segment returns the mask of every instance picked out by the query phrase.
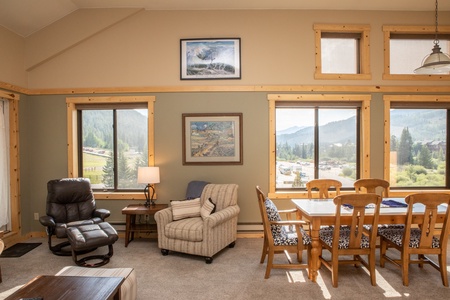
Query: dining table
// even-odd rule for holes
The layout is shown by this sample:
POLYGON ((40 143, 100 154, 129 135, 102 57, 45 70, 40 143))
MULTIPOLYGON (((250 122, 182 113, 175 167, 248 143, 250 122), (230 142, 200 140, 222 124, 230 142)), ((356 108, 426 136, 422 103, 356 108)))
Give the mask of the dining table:
MULTIPOLYGON (((311 261, 309 273, 309 278, 314 282, 316 282, 320 265, 321 244, 319 240, 319 232, 322 226, 331 225, 335 225, 336 206, 332 199, 292 199, 292 201, 298 209, 298 218, 307 221, 310 225, 311 247, 311 261)), ((382 204, 380 208, 379 219, 379 224, 405 224, 406 219, 407 205, 404 198, 390 198, 382 198, 382 204)), ((413 208, 413 217, 412 222, 419 225, 423 219, 424 205, 420 204, 415 204, 413 208)), ((347 225, 351 224, 351 209, 347 208, 341 210, 341 225, 347 225)), ((438 217, 437 222, 443 223, 447 206, 441 204, 438 208, 438 217)), ((366 218, 367 222, 371 222, 374 209, 370 207, 366 209, 366 218)))

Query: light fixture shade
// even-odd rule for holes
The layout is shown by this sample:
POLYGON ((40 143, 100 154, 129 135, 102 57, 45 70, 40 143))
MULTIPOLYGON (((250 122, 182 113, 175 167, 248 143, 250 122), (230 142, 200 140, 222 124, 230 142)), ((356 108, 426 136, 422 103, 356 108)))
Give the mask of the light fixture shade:
POLYGON ((445 54, 440 51, 441 49, 438 44, 435 44, 433 51, 429 56, 424 59, 422 66, 414 70, 414 73, 419 74, 448 74, 450 71, 450 60, 449 56, 445 54))
POLYGON ((159 167, 139 167, 138 170, 138 183, 152 184, 156 183, 160 183, 160 176, 159 167))

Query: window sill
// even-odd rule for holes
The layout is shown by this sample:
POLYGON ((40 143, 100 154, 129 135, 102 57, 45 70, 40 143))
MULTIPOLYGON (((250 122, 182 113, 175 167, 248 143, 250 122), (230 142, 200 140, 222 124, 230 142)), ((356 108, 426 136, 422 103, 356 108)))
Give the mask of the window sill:
POLYGON ((94 196, 96 200, 145 200, 145 196, 143 192, 94 192, 94 196))
POLYGON ((314 77, 315 79, 332 80, 371 80, 372 77, 371 74, 342 74, 322 73, 315 73, 314 77))

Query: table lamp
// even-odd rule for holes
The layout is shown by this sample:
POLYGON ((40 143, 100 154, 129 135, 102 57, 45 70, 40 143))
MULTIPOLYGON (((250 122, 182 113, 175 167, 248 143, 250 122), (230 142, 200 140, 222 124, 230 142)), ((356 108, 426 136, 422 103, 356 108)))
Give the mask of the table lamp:
POLYGON ((159 167, 139 167, 138 170, 138 183, 144 183, 147 185, 144 189, 144 194, 146 199, 145 206, 148 207, 151 205, 155 205, 155 200, 153 200, 153 198, 155 194, 155 189, 153 184, 158 183, 160 183, 160 178, 159 167))

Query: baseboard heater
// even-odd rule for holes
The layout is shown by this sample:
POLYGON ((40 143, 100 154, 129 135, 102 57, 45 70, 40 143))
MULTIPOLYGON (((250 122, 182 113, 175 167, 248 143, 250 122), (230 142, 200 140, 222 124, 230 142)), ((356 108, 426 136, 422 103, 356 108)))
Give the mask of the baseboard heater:
MULTIPOLYGON (((262 223, 252 223, 245 222, 241 223, 238 223, 238 232, 261 232, 263 231, 263 227, 262 223)), ((124 222, 116 221, 110 221, 112 222, 108 222, 119 232, 125 232, 126 226, 124 222)))

